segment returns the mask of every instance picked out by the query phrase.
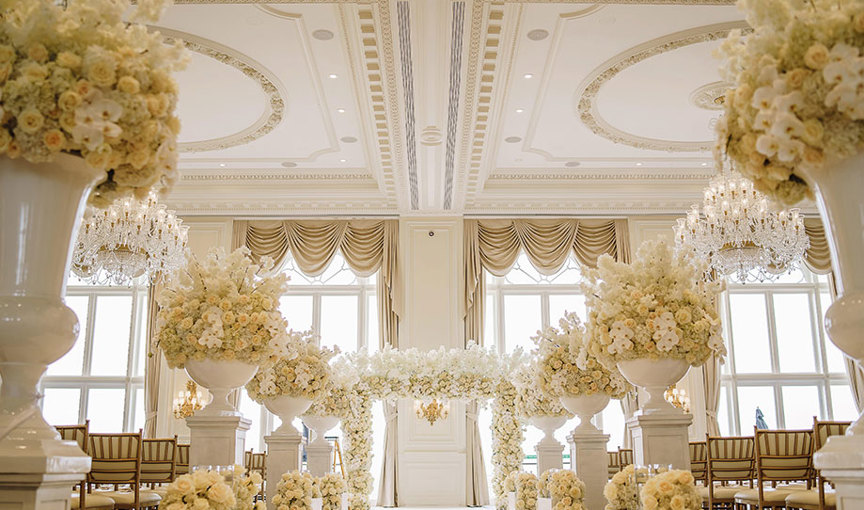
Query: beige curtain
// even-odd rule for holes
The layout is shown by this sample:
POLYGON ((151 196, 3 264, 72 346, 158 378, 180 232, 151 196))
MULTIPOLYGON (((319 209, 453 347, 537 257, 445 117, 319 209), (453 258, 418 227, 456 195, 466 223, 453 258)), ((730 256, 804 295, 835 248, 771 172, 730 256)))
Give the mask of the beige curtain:
POLYGON ((161 283, 154 283, 149 286, 147 298, 147 329, 146 334, 148 350, 148 357, 145 365, 144 388, 145 421, 143 434, 147 438, 156 438, 159 394, 159 386, 162 354, 160 349, 155 346, 156 318, 158 311, 158 305, 156 301, 156 297, 161 288, 161 283))
POLYGON ((631 429, 627 421, 632 418, 635 412, 638 408, 638 394, 636 388, 626 394, 625 397, 620 400, 620 404, 623 412, 625 421, 624 430, 623 445, 616 445, 626 449, 632 448, 632 438, 631 429))
POLYGON ((706 412, 706 432, 711 436, 720 436, 719 424, 717 418, 721 385, 721 363, 719 358, 713 356, 702 365, 703 379, 703 394, 706 412))
POLYGON ((398 401, 384 401, 383 406, 386 423, 384 442, 384 453, 379 484, 378 499, 377 506, 384 507, 393 507, 398 506, 397 483, 397 431, 398 401))
POLYGON ((580 263, 589 267, 595 267, 598 259, 602 254, 607 254, 620 261, 629 262, 630 254, 629 237, 626 220, 620 219, 606 220, 565 218, 561 219, 547 219, 466 220, 464 228, 465 292, 463 303, 465 314, 465 341, 473 340, 482 345, 483 324, 485 308, 485 286, 484 269, 498 276, 506 274, 523 250, 537 270, 544 274, 552 274, 560 269, 572 252, 580 263))
POLYGON ((466 497, 468 506, 484 506, 489 504, 489 496, 487 479, 482 451, 482 446, 478 424, 478 402, 473 400, 466 403, 466 444, 467 460, 466 497))

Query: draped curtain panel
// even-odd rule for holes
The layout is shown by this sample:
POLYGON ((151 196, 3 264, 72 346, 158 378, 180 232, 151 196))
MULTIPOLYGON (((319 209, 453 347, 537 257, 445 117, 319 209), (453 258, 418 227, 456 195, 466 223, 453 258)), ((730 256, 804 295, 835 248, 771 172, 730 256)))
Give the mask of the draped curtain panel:
POLYGON ((703 395, 705 403, 706 415, 706 433, 712 437, 721 436, 717 417, 721 385, 721 363, 719 357, 713 356, 702 366, 703 378, 703 395))
POLYGON ((630 250, 627 220, 621 219, 604 220, 564 218, 560 219, 548 219, 466 220, 464 228, 465 292, 463 304, 465 312, 465 341, 473 340, 482 346, 482 337, 485 307, 485 284, 484 269, 497 276, 505 276, 523 250, 537 270, 543 274, 553 274, 561 268, 572 252, 581 264, 595 268, 600 255, 607 254, 620 261, 629 262, 630 250))
POLYGON ((394 507, 398 505, 397 484, 397 432, 398 401, 382 401, 386 424, 384 440, 384 452, 381 475, 379 482, 379 488, 377 506, 386 507, 394 507))
POLYGON ((620 405, 624 415, 624 434, 622 447, 625 449, 632 449, 632 436, 630 427, 628 422, 633 416, 638 407, 638 394, 636 388, 626 394, 625 397, 620 400, 620 405))
POLYGON ((466 455, 468 479, 466 481, 467 506, 485 506, 489 504, 489 495, 487 479, 482 451, 482 446, 478 423, 478 405, 477 401, 466 402, 466 455))
POLYGON ((145 438, 155 438, 157 429, 158 406, 159 396, 159 386, 162 354, 160 349, 155 347, 156 319, 159 308, 156 299, 161 287, 161 283, 154 283, 149 286, 147 298, 147 341, 148 353, 153 353, 146 359, 144 385, 145 422, 143 434, 145 438))

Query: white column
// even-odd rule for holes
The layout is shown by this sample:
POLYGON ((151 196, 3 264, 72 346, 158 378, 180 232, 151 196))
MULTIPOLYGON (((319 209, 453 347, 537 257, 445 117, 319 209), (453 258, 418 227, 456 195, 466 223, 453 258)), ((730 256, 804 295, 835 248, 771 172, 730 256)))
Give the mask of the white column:
POLYGON ((535 450, 537 455, 538 467, 538 476, 549 469, 563 469, 563 457, 564 445, 557 441, 548 443, 541 441, 536 445, 535 450))
POLYGON ((307 469, 313 476, 320 477, 331 472, 332 466, 331 460, 334 446, 328 442, 321 443, 317 442, 313 442, 306 445, 307 465, 307 469))
POLYGON ((663 466, 671 465, 673 469, 690 470, 689 441, 688 428, 693 420, 692 416, 678 409, 667 412, 644 413, 641 409, 627 422, 632 432, 634 460, 635 465, 650 465, 655 464, 663 466))
POLYGON ((301 469, 301 449, 302 437, 298 434, 274 434, 264 437, 267 446, 266 467, 266 493, 268 510, 272 510, 276 507, 272 503, 278 484, 281 479, 282 474, 301 469))
POLYGON ((243 464, 246 432, 250 429, 251 421, 240 416, 192 416, 186 419, 186 423, 190 431, 190 468, 199 465, 230 465, 243 464))
POLYGON ((70 510, 71 487, 76 483, 84 479, 82 474, 58 473, 9 474, 3 472, 0 476, 0 507, 13 509, 40 510, 70 510))
POLYGON ((570 448, 571 467, 586 487, 583 502, 586 510, 603 510, 606 503, 603 491, 608 479, 608 469, 607 444, 610 436, 601 432, 595 434, 574 432, 567 437, 570 448))
POLYGON ((816 452, 814 456, 814 463, 816 468, 821 470, 821 474, 836 485, 837 503, 837 510, 856 510, 864 508, 864 437, 857 435, 850 436, 833 436, 829 438, 825 446, 816 452))

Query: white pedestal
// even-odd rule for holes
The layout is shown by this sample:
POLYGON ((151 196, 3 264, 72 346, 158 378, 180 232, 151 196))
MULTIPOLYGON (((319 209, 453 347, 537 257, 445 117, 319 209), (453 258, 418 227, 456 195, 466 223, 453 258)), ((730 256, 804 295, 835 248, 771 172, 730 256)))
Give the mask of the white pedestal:
MULTIPOLYGON (((35 439, 7 438, 0 442, 0 508, 27 510, 68 510, 70 506, 71 487, 84 479, 85 474, 90 470, 91 458, 85 455, 74 441, 61 441, 55 431, 56 438, 35 439)), ((41 416, 35 419, 41 420, 41 416)))
POLYGON ((328 442, 319 443, 313 442, 306 445, 307 469, 313 476, 320 477, 331 472, 332 465, 331 460, 332 458, 333 446, 328 442))
POLYGON ((242 465, 245 446, 245 436, 251 425, 251 421, 240 416, 191 416, 185 420, 190 431, 190 443, 189 462, 191 467, 202 465, 242 465))
POLYGON ((688 428, 694 417, 676 409, 668 412, 643 413, 639 411, 627 422, 632 432, 634 459, 634 464, 643 466, 655 464, 662 466, 670 465, 674 469, 690 470, 690 465, 688 428))
POLYGON ((606 503, 603 490, 607 482, 608 468, 607 445, 610 436, 601 433, 585 434, 571 433, 567 438, 570 448, 571 467, 586 487, 583 502, 586 510, 603 510, 606 503))
POLYGON ((851 436, 833 436, 829 438, 825 446, 814 454, 814 464, 816 468, 821 470, 821 475, 836 484, 837 510, 856 510, 864 508, 864 437, 855 435, 851 436))
POLYGON ((272 510, 276 507, 271 503, 276 493, 277 485, 281 479, 282 474, 301 469, 301 449, 302 437, 298 434, 275 434, 264 437, 267 446, 266 467, 266 497, 268 510, 272 510))
POLYGON ((563 469, 563 457, 564 445, 556 441, 552 441, 545 443, 542 441, 536 445, 535 450, 537 455, 538 469, 538 476, 550 469, 563 469))
POLYGON ((71 487, 83 479, 83 474, 48 474, 41 473, 37 474, 0 474, 0 508, 27 510, 70 510, 71 487))

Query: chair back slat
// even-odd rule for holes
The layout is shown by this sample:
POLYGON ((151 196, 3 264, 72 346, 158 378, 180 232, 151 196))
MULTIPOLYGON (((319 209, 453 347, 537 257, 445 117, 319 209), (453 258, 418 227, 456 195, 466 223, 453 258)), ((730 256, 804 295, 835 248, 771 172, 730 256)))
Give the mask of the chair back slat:
POLYGON ((619 458, 620 466, 625 467, 628 465, 633 464, 633 449, 619 449, 619 458))
POLYGON ((707 465, 707 451, 706 442, 689 442, 690 458, 690 468, 695 480, 706 480, 707 473, 706 469, 707 465))
POLYGON ((253 453, 251 457, 250 464, 250 470, 258 471, 263 473, 266 463, 266 453, 253 453))
POLYGON ((813 435, 812 430, 755 430, 757 478, 761 481, 809 481, 812 477, 812 467, 813 435))
POLYGON ((175 475, 177 456, 177 451, 176 438, 169 439, 143 439, 143 446, 141 468, 141 479, 142 483, 169 483, 174 480, 175 475))
POLYGON ((86 454, 88 446, 88 437, 89 421, 81 425, 77 425, 55 426, 55 428, 58 432, 63 440, 75 441, 86 454))
POLYGON ((755 474, 754 437, 706 437, 706 473, 709 481, 734 482, 741 482, 753 480, 755 474))
POLYGON ((91 470, 88 478, 91 483, 138 483, 140 476, 142 453, 142 437, 140 433, 108 434, 89 434, 89 453, 92 459, 91 464, 91 470))
POLYGON ((177 476, 189 473, 189 444, 177 444, 177 451, 176 474, 177 476))

